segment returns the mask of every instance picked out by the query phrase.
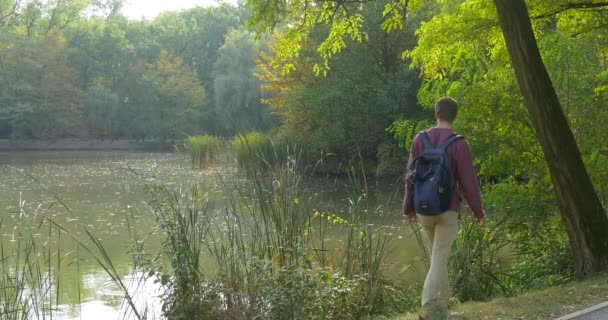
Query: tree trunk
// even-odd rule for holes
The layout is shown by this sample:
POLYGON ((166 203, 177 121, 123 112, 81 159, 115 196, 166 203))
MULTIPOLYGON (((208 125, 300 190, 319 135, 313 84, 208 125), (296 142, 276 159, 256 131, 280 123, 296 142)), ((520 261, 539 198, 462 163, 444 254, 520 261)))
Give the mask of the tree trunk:
POLYGON ((525 99, 525 103, 531 117, 549 169, 557 197, 563 223, 567 232, 574 256, 577 275, 582 276, 608 270, 608 219, 585 168, 576 143, 540 55, 524 0, 494 0, 500 23, 520 89, 525 99))

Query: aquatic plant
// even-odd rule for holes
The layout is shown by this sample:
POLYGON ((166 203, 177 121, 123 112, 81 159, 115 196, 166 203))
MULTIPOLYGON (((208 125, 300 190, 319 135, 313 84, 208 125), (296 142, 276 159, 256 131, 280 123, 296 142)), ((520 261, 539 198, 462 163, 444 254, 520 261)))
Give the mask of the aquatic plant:
POLYGON ((276 150, 269 136, 259 132, 253 131, 248 133, 238 135, 233 138, 231 145, 235 155, 239 168, 246 170, 259 169, 268 170, 276 162, 277 158, 276 150))
POLYGON ((194 169, 202 169, 207 167, 213 163, 215 157, 219 151, 220 141, 219 139, 213 136, 209 135, 200 135, 198 136, 192 136, 187 139, 185 143, 185 148, 189 151, 193 170, 194 169))
MULTIPOLYGON (((37 319, 53 314, 57 309, 60 286, 58 275, 61 271, 63 255, 60 246, 53 248, 49 242, 38 242, 34 234, 38 232, 46 233, 47 240, 59 234, 51 225, 46 232, 40 225, 36 228, 23 227, 18 224, 11 229, 13 237, 8 244, 4 237, 0 237, 0 318, 10 320, 16 319, 23 320, 36 318, 37 319)), ((4 220, 0 218, 0 232, 5 230, 4 220)))
MULTIPOLYGON (((271 172, 266 170, 266 163, 257 163, 264 168, 248 169, 253 173, 245 186, 239 187, 223 181, 230 204, 217 212, 207 210, 205 193, 197 188, 171 190, 164 187, 150 187, 151 203, 162 235, 164 247, 172 272, 167 272, 155 265, 151 271, 168 289, 163 297, 165 316, 173 318, 190 318, 195 314, 206 318, 231 319, 253 318, 294 319, 322 317, 337 319, 350 319, 373 314, 389 314, 398 309, 405 291, 388 282, 384 275, 387 244, 395 233, 390 227, 374 226, 369 218, 378 212, 366 206, 367 191, 356 191, 351 194, 349 213, 341 216, 320 208, 315 196, 302 192, 301 176, 290 162, 275 163, 271 172), (200 262, 202 250, 209 252, 216 268, 203 271, 200 262), (326 243, 329 229, 340 235, 340 245, 326 243)), ((354 190, 365 190, 364 183, 353 173, 351 182, 354 190)))

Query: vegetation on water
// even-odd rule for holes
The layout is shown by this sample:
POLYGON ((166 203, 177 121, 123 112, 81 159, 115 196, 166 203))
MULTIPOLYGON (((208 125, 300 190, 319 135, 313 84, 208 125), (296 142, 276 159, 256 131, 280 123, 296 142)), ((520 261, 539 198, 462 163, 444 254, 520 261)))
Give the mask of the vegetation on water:
POLYGON ((253 131, 248 133, 238 135, 233 138, 231 145, 235 155, 238 164, 241 169, 254 168, 271 168, 279 156, 275 154, 275 151, 281 151, 282 147, 273 147, 273 142, 269 136, 259 132, 253 131))
MULTIPOLYGON (((36 240, 34 233, 39 232, 46 234, 48 240, 58 234, 57 229, 49 226, 48 230, 37 228, 33 225, 28 225, 29 228, 15 228, 12 234, 13 238, 8 240, 4 237, 0 237, 0 318, 9 320, 27 320, 37 318, 42 318, 45 314, 52 313, 57 304, 55 292, 59 291, 60 284, 57 275, 61 272, 60 268, 62 256, 58 254, 62 248, 52 248, 48 243, 44 244, 36 240), (17 246, 8 246, 7 241, 15 242, 17 246), (49 272, 52 268, 54 272, 49 272)), ((3 218, 0 222, 0 230, 5 231, 3 218)))
POLYGON ((273 319, 351 319, 376 314, 391 315, 405 310, 414 302, 406 294, 406 290, 387 280, 385 274, 386 247, 396 233, 395 227, 370 225, 370 216, 380 214, 378 210, 366 206, 366 197, 353 174, 349 211, 345 216, 336 215, 318 201, 319 194, 306 196, 300 190, 301 177, 292 164, 287 162, 277 163, 270 173, 265 162, 247 162, 247 166, 261 166, 248 168, 251 178, 247 186, 231 192, 233 186, 226 185, 226 193, 230 198, 229 206, 217 212, 207 211, 207 194, 195 188, 188 190, 173 190, 162 187, 149 187, 153 210, 162 233, 163 253, 168 258, 169 268, 164 267, 162 260, 144 259, 141 267, 149 270, 165 288, 163 299, 163 315, 169 318, 189 319, 194 317, 244 319, 256 318, 273 319), (210 252, 215 265, 212 270, 204 270, 199 263, 202 251, 210 252), (330 242, 327 236, 330 229, 339 234, 340 242, 330 242))
POLYGON ((203 169, 208 167, 214 163, 214 159, 219 152, 220 144, 220 140, 216 137, 209 135, 201 135, 188 137, 183 146, 189 151, 193 169, 203 169))

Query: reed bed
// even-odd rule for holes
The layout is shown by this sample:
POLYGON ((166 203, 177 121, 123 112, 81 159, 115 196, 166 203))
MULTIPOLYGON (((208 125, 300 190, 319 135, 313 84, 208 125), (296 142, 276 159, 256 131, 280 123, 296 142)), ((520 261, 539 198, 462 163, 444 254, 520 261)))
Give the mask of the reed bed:
POLYGON ((192 136, 187 139, 185 143, 185 148, 189 152, 193 169, 204 169, 210 167, 213 163, 215 158, 219 152, 220 140, 216 137, 209 135, 200 135, 198 136, 192 136))

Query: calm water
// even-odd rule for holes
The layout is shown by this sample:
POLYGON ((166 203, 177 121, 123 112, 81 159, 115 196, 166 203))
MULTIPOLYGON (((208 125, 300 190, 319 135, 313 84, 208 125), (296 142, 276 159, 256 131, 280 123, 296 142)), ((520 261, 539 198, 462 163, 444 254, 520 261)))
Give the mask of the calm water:
MULTIPOLYGON (((17 243, 13 226, 20 221, 39 220, 41 216, 51 218, 75 236, 84 239, 84 226, 102 241, 116 268, 142 305, 146 303, 152 314, 159 314, 158 288, 151 283, 138 283, 139 276, 132 271, 132 257, 128 248, 132 242, 127 218, 130 214, 139 235, 153 234, 146 243, 150 251, 158 250, 160 243, 154 238, 155 226, 143 189, 145 185, 161 183, 172 188, 187 188, 196 184, 208 191, 211 210, 221 210, 226 204, 228 185, 246 186, 246 180, 229 161, 208 170, 196 171, 190 170, 189 161, 185 156, 170 153, 84 152, 0 152, 0 206, 3 223, 0 234, 4 243, 17 243)), ((121 295, 102 268, 89 257, 66 234, 57 239, 56 231, 51 231, 62 255, 70 257, 61 269, 59 299, 61 312, 59 319, 117 319, 123 316, 124 309, 121 305, 121 295)), ((399 217, 400 195, 395 195, 395 184, 386 182, 369 182, 371 204, 379 214, 374 224, 395 226, 396 237, 389 249, 389 276, 399 281, 418 281, 424 270, 419 262, 416 268, 404 268, 420 254, 419 246, 399 217)), ((337 213, 345 211, 348 205, 348 194, 345 189, 346 181, 333 178, 309 178, 304 182, 302 194, 315 194, 314 199, 337 213)), ((48 230, 39 230, 40 237, 48 238, 48 230)))

